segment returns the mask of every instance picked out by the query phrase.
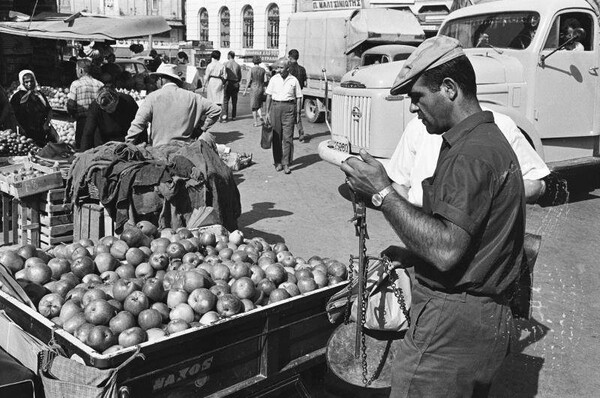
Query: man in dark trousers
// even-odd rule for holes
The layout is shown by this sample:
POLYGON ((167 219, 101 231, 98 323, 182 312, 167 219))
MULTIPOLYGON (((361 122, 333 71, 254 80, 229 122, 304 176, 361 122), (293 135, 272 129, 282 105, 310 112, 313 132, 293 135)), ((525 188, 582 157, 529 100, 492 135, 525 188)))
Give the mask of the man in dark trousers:
POLYGON ((242 75, 241 67, 235 60, 235 54, 233 51, 229 51, 228 56, 228 60, 224 65, 226 69, 227 79, 225 83, 222 111, 223 112, 221 121, 225 123, 228 119, 228 108, 230 99, 232 105, 231 120, 235 120, 236 117, 238 96, 240 88, 240 83, 242 75))
MULTIPOLYGON (((425 125, 429 134, 442 134, 443 142, 434 175, 423 182, 423 209, 416 208, 395 192, 383 165, 362 149, 361 159, 349 158, 341 166, 352 189, 371 198, 374 205, 379 207, 406 248, 419 258, 410 264, 396 263, 400 266, 414 266, 415 282, 412 289, 411 324, 404 338, 399 343, 397 356, 393 363, 391 397, 426 397, 431 398, 486 397, 494 377, 510 349, 511 340, 515 335, 514 322, 509 303, 522 260, 525 225, 525 202, 523 182, 518 161, 508 142, 495 123, 491 112, 482 111, 476 96, 476 80, 473 68, 457 40, 444 36, 436 36, 423 42, 406 61, 390 91, 391 95, 406 94, 411 99, 410 111, 417 114, 425 125)), ((392 260, 399 260, 400 247, 392 246, 384 251, 392 260)))
MULTIPOLYGON (((303 89, 306 85, 307 80, 307 76, 305 68, 298 63, 299 55, 299 51, 296 49, 291 49, 288 53, 288 57, 290 65, 289 68, 289 73, 296 78, 299 82, 301 89, 303 89)), ((299 112, 297 116, 298 116, 298 123, 297 123, 299 135, 299 141, 304 142, 306 137, 305 136, 301 119, 301 112, 299 112)))

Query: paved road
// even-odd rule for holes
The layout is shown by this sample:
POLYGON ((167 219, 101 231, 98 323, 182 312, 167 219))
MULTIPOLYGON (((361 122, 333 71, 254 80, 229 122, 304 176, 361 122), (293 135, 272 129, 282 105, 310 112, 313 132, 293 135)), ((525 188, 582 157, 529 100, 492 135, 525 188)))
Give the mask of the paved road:
MULTIPOLYGON (((598 368, 600 353, 600 305, 599 301, 600 273, 600 229, 598 225, 600 209, 600 189, 589 193, 571 194, 570 202, 565 205, 550 207, 528 206, 527 230, 542 235, 542 245, 534 274, 534 305, 533 320, 519 323, 521 334, 519 350, 509 357, 492 391, 492 397, 542 397, 555 398, 600 396, 600 378, 598 368)), ((212 130, 220 143, 230 146, 233 151, 252 153, 255 164, 236 173, 242 200, 242 215, 239 220, 240 228, 247 236, 262 236, 272 243, 284 241, 294 254, 307 258, 313 255, 330 256, 346 262, 350 253, 357 253, 357 243, 352 225, 346 221, 352 216, 351 204, 339 193, 343 188, 343 174, 336 168, 319 159, 316 148, 319 142, 328 138, 327 126, 323 124, 312 125, 305 122, 305 130, 312 136, 309 143, 295 143, 294 161, 290 176, 274 170, 270 151, 259 149, 260 129, 253 127, 247 97, 240 97, 240 116, 237 121, 214 125, 212 130)), ((369 252, 375 254, 398 240, 379 211, 369 210, 367 216, 370 239, 368 243, 369 252)), ((323 397, 323 389, 315 394, 323 397)))

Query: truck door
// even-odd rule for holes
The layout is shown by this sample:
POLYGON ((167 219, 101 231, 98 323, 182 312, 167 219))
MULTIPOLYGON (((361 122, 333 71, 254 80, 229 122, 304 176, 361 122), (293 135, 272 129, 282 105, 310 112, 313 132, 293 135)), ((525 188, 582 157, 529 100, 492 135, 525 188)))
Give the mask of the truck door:
POLYGON ((572 136, 588 136, 599 133, 595 130, 594 117, 596 106, 596 93, 599 82, 598 56, 596 52, 596 26, 595 17, 589 12, 567 12, 556 16, 541 54, 550 56, 538 64, 536 74, 534 109, 534 123, 543 138, 554 138, 572 136), (569 38, 569 32, 573 31, 573 26, 583 28, 586 33, 585 38, 567 47, 549 55, 569 38))

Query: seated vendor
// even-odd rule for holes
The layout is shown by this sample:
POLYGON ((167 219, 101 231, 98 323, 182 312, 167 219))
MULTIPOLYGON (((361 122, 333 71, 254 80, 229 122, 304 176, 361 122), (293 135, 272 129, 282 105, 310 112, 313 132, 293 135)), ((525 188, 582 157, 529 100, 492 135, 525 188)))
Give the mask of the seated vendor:
POLYGON ((213 124, 217 121, 221 112, 221 107, 207 100, 200 95, 182 88, 183 82, 177 73, 177 66, 170 64, 161 64, 152 75, 156 76, 156 84, 159 89, 149 94, 141 105, 127 133, 126 142, 138 144, 142 141, 142 134, 151 122, 151 128, 148 132, 148 143, 153 146, 168 144, 171 140, 190 141, 195 140, 213 124))
POLYGON ((138 110, 138 106, 135 100, 130 95, 123 93, 118 93, 115 89, 105 86, 99 92, 95 101, 91 104, 89 108, 85 127, 82 134, 81 145, 81 152, 111 141, 118 141, 123 142, 134 118, 138 110))

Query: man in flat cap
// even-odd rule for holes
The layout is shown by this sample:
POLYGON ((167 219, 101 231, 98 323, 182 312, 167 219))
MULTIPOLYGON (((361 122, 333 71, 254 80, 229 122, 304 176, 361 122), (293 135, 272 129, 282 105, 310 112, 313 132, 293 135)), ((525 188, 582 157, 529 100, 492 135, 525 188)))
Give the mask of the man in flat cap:
MULTIPOLYGON (((434 175, 423 182, 423 209, 417 208, 395 192, 384 167, 364 150, 360 154, 363 159, 349 158, 341 166, 352 189, 371 198, 374 205, 379 206, 405 247, 420 259, 404 266, 414 266, 415 282, 413 286, 410 328, 400 342, 392 373, 392 397, 486 397, 493 378, 508 353, 514 330, 513 318, 508 302, 519 271, 523 250, 525 219, 525 203, 523 182, 518 161, 508 142, 495 124, 492 113, 482 110, 476 96, 476 82, 473 67, 456 40, 443 36, 427 39, 407 60, 391 89, 391 94, 407 94, 411 102, 410 109, 425 125, 429 134, 442 134, 443 142, 434 175)), ((392 260, 399 260, 400 248, 392 246, 384 251, 392 260)))
POLYGON ((152 127, 147 131, 148 143, 153 146, 158 146, 166 144, 173 140, 184 141, 192 141, 198 138, 211 126, 217 121, 221 113, 221 107, 204 98, 199 94, 182 88, 183 82, 178 74, 177 65, 171 64, 160 64, 156 72, 151 73, 156 77, 158 90, 154 91, 147 96, 139 108, 124 141, 136 144, 141 143, 150 122, 152 127))

